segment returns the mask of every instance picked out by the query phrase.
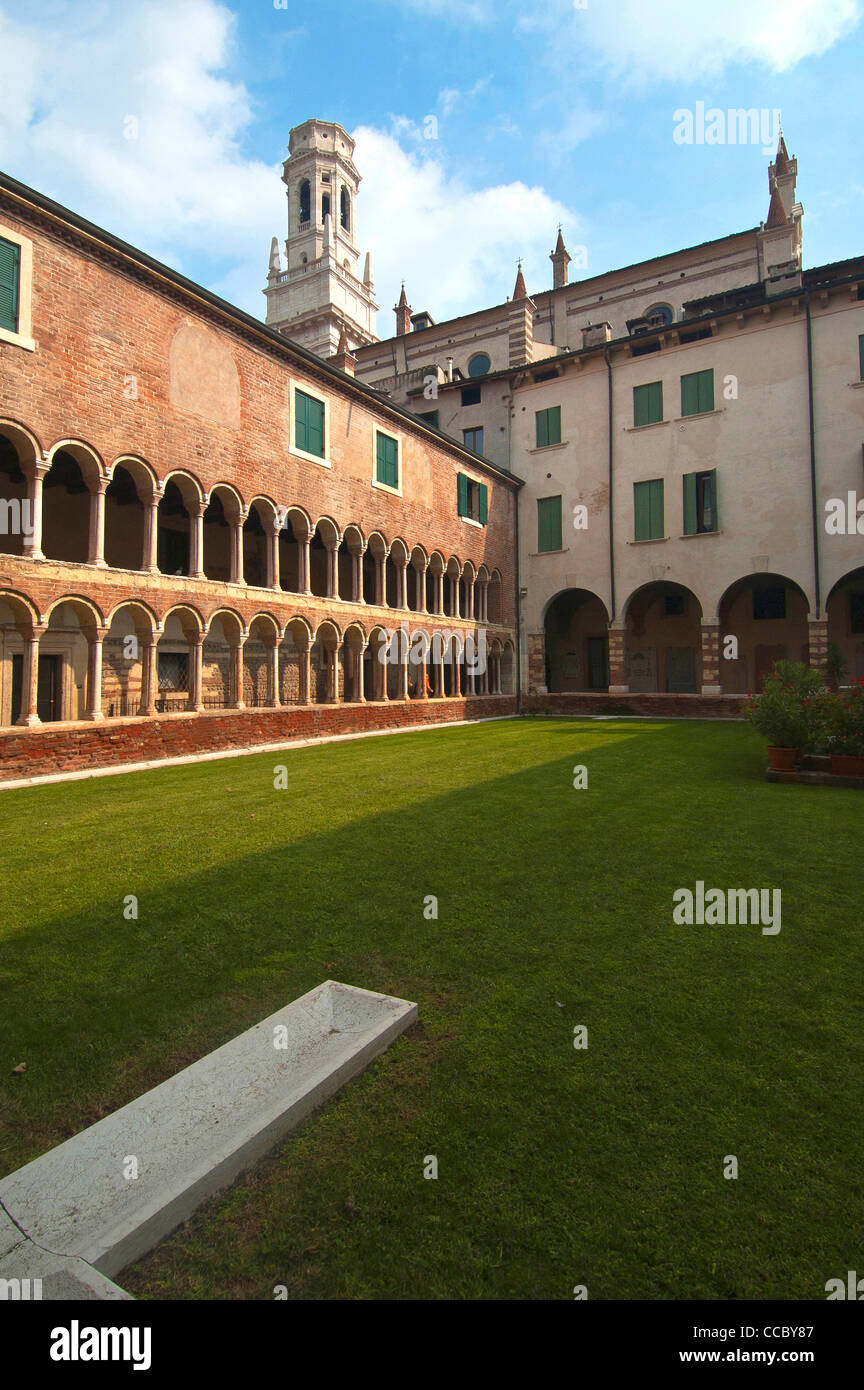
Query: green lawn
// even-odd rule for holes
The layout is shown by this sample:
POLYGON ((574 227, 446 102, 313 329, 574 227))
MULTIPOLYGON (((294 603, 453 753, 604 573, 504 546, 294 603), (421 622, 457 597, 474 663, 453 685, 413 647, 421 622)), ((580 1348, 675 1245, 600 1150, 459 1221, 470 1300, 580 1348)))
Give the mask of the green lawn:
POLYGON ((356 741, 0 794, 5 870, 0 883, 0 1173, 8 1172, 144 1091, 328 977, 418 1001, 421 1022, 266 1160, 119 1281, 140 1298, 270 1298, 279 1284, 294 1298, 568 1298, 583 1283, 592 1299, 823 1299, 826 1280, 864 1267, 864 1134, 861 861, 864 795, 851 791, 766 784, 762 743, 742 723, 522 720, 356 741), (754 926, 674 926, 671 894, 700 880, 713 887, 780 887, 784 917, 777 937, 754 926), (290 789, 274 791, 273 766, 288 765, 290 789), (139 920, 123 920, 125 895, 138 895, 139 920), (588 766, 588 790, 572 788, 574 764, 588 766), (738 1156, 739 1179, 723 1179, 724 1156, 738 1156), (573 1049, 575 1025, 588 1026, 588 1050, 573 1049), (423 1180, 424 1157, 438 1157, 438 1180, 423 1180), (438 921, 423 916, 427 894, 439 897, 438 921))

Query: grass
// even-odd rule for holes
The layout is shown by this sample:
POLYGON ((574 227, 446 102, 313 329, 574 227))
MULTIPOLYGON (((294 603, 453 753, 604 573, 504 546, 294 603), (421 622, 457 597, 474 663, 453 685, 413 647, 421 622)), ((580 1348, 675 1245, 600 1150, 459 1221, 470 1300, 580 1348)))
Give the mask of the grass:
POLYGON ((286 754, 290 789, 273 790, 274 754, 6 793, 0 799, 5 868, 0 885, 0 1173, 8 1172, 126 1102, 328 977, 418 1001, 421 1022, 275 1152, 119 1280, 139 1298, 270 1299, 281 1284, 292 1298, 567 1298, 583 1283, 592 1299, 823 1299, 826 1280, 864 1266, 861 850, 864 801, 855 791, 766 784, 762 743, 741 723, 524 720, 311 747, 286 754), (673 926, 672 892, 701 880, 714 887, 780 887, 783 929, 772 938, 755 926, 673 926), (573 790, 573 765, 588 766, 589 789, 573 790), (139 897, 138 921, 123 919, 125 895, 139 897), (588 1049, 573 1049, 575 1025, 588 1026, 588 1049), (423 1180, 424 1159, 437 1155, 439 1179, 423 1180), (738 1157, 739 1179, 723 1179, 725 1156, 738 1157), (438 896, 438 921, 423 915, 426 895, 438 896))

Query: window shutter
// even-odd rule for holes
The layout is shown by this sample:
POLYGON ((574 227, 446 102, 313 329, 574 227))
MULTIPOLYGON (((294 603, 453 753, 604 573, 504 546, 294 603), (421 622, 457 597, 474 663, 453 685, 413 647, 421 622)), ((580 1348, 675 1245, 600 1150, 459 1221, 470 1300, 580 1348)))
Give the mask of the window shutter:
POLYGON ((558 551, 562 549, 561 502, 561 496, 549 498, 538 499, 538 552, 558 551))
POLYGON ((377 481, 389 487, 398 488, 398 444, 396 440, 379 432, 377 432, 377 481))
POLYGON ((717 480, 716 469, 710 471, 706 480, 704 500, 703 506, 707 522, 706 531, 716 532, 719 528, 717 496, 717 480))
POLYGON ((307 408, 307 425, 308 451, 323 458, 325 453, 324 426, 324 404, 309 397, 307 408))
POLYGON ((458 513, 459 517, 464 517, 468 515, 468 476, 460 473, 457 478, 457 491, 458 513))
POLYGON ((698 384, 698 390, 699 412, 714 411, 714 375, 713 368, 699 373, 698 384))
POLYGON ((18 332, 18 310, 20 267, 20 247, 0 238, 0 326, 10 332, 18 332))
POLYGON ((664 518, 664 482, 660 479, 634 484, 634 537, 637 541, 663 538, 664 518))
POLYGON ((536 447, 540 448, 547 446, 549 442, 548 427, 548 415, 546 411, 538 411, 536 414, 536 447))
POLYGON ((684 535, 694 535, 697 530, 697 478, 695 473, 684 475, 683 482, 683 501, 684 535))
POLYGON ((634 426, 638 426, 660 422, 663 418, 663 405, 662 382, 653 382, 634 388, 634 426))
POLYGON ((479 484, 479 520, 482 525, 486 525, 488 520, 488 487, 484 484, 479 484))
POLYGON ((551 445, 561 443, 561 407, 557 406, 549 409, 548 414, 548 443, 551 445))
POLYGON ((859 337, 859 367, 860 379, 864 382, 864 334, 859 337))
POLYGON ((658 539, 664 536, 664 484, 663 479, 650 481, 649 486, 650 492, 650 516, 651 538, 658 539))
POLYGON ((634 483, 634 536, 636 541, 649 539, 649 508, 648 483, 634 483))
POLYGON ((698 397, 697 373, 681 376, 681 416, 699 413, 698 397))
POLYGON ((308 452, 308 411, 309 399, 303 392, 295 391, 295 447, 308 452))

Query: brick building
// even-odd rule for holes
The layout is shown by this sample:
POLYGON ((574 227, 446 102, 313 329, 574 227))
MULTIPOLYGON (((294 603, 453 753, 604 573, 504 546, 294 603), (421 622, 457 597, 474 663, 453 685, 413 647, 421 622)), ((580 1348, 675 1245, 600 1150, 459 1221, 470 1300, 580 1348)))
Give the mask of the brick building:
POLYGON ((302 734, 485 716, 515 709, 515 521, 517 481, 354 379, 347 345, 329 363, 12 178, 0 176, 0 750, 6 775, 271 741, 302 734))

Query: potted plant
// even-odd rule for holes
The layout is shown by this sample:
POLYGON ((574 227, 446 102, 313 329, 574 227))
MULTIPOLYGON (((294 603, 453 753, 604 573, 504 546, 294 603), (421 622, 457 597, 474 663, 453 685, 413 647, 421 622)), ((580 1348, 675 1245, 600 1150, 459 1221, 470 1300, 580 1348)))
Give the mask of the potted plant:
POLYGON ((832 641, 828 643, 825 667, 827 685, 829 690, 836 692, 847 670, 847 662, 842 650, 838 643, 832 641))
POLYGON ((864 680, 859 680, 850 690, 834 696, 826 696, 823 702, 822 723, 824 729, 825 741, 831 756, 831 771, 833 775, 848 776, 864 776, 864 680))
POLYGON ((768 742, 769 768, 778 771, 793 771, 799 756, 815 745, 818 727, 817 700, 822 688, 822 679, 819 673, 800 663, 781 661, 776 663, 771 674, 765 678, 762 692, 750 699, 744 712, 755 728, 768 742))

